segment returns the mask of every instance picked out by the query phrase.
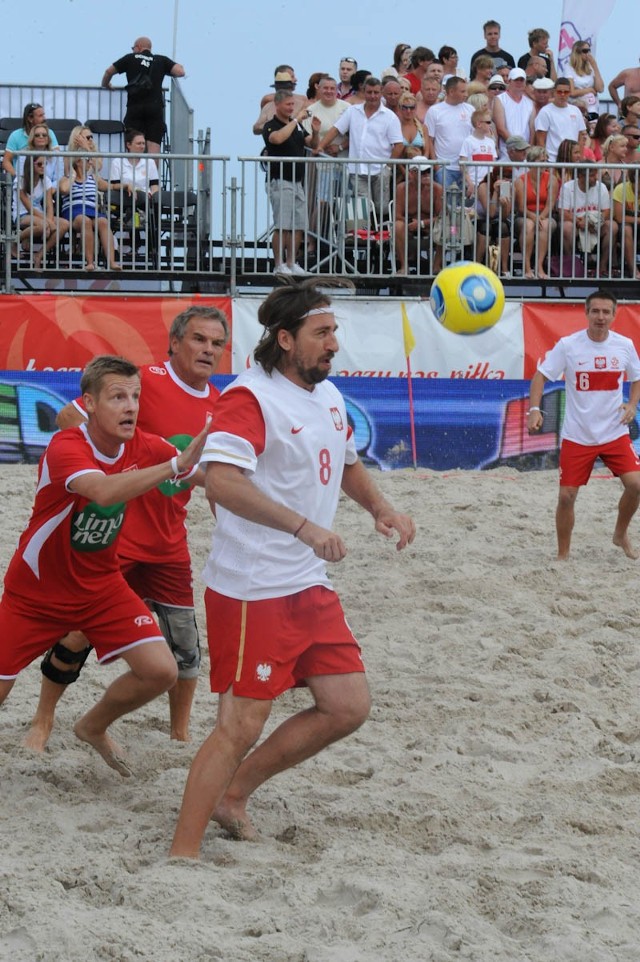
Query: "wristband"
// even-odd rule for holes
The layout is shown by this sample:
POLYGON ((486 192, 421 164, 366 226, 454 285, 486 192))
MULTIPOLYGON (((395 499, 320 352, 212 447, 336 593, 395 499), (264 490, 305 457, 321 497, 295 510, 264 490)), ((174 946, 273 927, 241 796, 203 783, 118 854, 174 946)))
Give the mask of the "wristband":
POLYGON ((173 456, 170 462, 170 466, 172 473, 173 477, 176 477, 181 473, 178 464, 178 460, 177 456, 173 456))
POLYGON ((541 408, 537 406, 532 406, 526 413, 528 414, 527 415, 533 412, 537 412, 542 413, 541 408))
POLYGON ((304 526, 307 522, 308 519, 305 517, 304 519, 297 529, 294 532, 292 537, 297 538, 300 532, 304 526))

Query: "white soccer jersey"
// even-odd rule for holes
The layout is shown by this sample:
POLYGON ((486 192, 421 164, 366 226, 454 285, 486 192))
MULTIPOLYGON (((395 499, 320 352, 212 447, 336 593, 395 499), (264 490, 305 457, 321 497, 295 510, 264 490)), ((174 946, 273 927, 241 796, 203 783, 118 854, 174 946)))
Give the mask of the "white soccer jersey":
POLYGON ((640 380, 640 360, 632 340, 610 330, 605 342, 592 341, 585 329, 558 340, 537 369, 549 380, 555 381, 565 374, 566 405, 561 438, 585 445, 603 445, 628 433, 628 426, 621 423, 622 385, 625 372, 631 382, 640 380))
MULTIPOLYGON (((202 462, 216 461, 235 465, 244 471, 256 486, 276 502, 283 504, 325 528, 332 527, 337 506, 344 467, 357 461, 355 444, 347 420, 345 403, 339 392, 328 380, 316 385, 312 391, 301 388, 275 370, 270 376, 257 366, 244 372, 225 390, 217 403, 213 426, 203 453, 202 462)), ((258 600, 289 595, 315 585, 331 586, 324 562, 307 546, 290 534, 243 519, 220 506, 216 506, 217 522, 212 550, 203 573, 206 584, 221 594, 241 600, 258 600)))

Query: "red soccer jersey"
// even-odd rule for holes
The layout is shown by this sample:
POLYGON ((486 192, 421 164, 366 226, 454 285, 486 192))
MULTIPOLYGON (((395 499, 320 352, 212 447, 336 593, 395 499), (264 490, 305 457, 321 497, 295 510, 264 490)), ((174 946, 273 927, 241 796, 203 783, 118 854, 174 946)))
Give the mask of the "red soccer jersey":
POLYGON ((132 440, 122 445, 116 458, 109 458, 97 451, 88 436, 86 425, 55 434, 40 461, 36 495, 31 517, 5 575, 5 588, 24 605, 57 612, 68 612, 78 601, 110 593, 115 598, 122 584, 117 552, 117 537, 129 507, 123 503, 103 508, 68 490, 68 484, 80 475, 96 471, 111 474, 140 469, 161 463, 173 456, 175 448, 161 438, 137 430, 132 440))
MULTIPOLYGON (((186 534, 186 509, 191 493, 190 483, 168 481, 128 504, 126 519, 118 544, 118 553, 122 559, 140 561, 190 562, 186 534)), ((207 414, 211 412, 220 392, 209 383, 204 391, 197 391, 180 380, 171 367, 170 362, 141 367, 141 389, 138 428, 164 437, 182 451, 195 435, 203 428, 207 414)), ((82 411, 82 405, 75 402, 82 411)))

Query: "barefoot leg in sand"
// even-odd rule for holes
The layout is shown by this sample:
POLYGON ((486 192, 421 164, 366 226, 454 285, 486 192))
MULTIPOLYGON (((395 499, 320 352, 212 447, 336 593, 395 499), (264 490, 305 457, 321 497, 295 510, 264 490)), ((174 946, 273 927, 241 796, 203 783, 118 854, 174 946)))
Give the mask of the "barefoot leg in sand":
POLYGON ((633 549, 628 534, 629 525, 638 508, 640 501, 640 472, 632 472, 621 475, 620 479, 625 487, 618 506, 618 515, 613 537, 613 544, 621 548, 628 557, 635 560, 640 556, 638 552, 633 549))
POLYGON ((69 633, 48 652, 42 664, 42 678, 38 705, 27 732, 23 739, 24 747, 41 752, 45 749, 53 727, 57 704, 64 694, 69 684, 77 680, 80 671, 91 650, 84 633, 75 631, 69 633), (47 661, 50 672, 59 680, 53 680, 47 673, 47 661))
POLYGON ((124 653, 121 658, 128 663, 129 670, 117 678, 107 689, 98 703, 77 722, 74 729, 78 738, 94 747, 108 765, 123 775, 131 773, 121 750, 107 735, 107 728, 117 719, 143 705, 169 689, 176 679, 177 673, 175 659, 164 641, 148 641, 124 653))

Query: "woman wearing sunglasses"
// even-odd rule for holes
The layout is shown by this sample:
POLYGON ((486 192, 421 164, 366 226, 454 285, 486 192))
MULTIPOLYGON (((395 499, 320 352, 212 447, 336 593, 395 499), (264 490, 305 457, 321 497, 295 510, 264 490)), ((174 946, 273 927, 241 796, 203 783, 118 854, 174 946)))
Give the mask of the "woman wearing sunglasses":
POLYGON ((604 83, 590 45, 589 41, 576 41, 573 45, 568 64, 564 67, 564 76, 570 80, 570 100, 579 106, 584 105, 589 119, 598 119, 598 94, 604 91, 604 83))
POLYGON ((46 158, 43 156, 25 157, 21 173, 14 183, 13 213, 20 232, 19 242, 21 250, 27 246, 33 251, 34 242, 43 245, 33 254, 32 265, 35 270, 41 270, 45 253, 58 244, 59 240, 68 233, 69 223, 66 219, 55 217, 53 206, 53 185, 46 173, 46 158))

